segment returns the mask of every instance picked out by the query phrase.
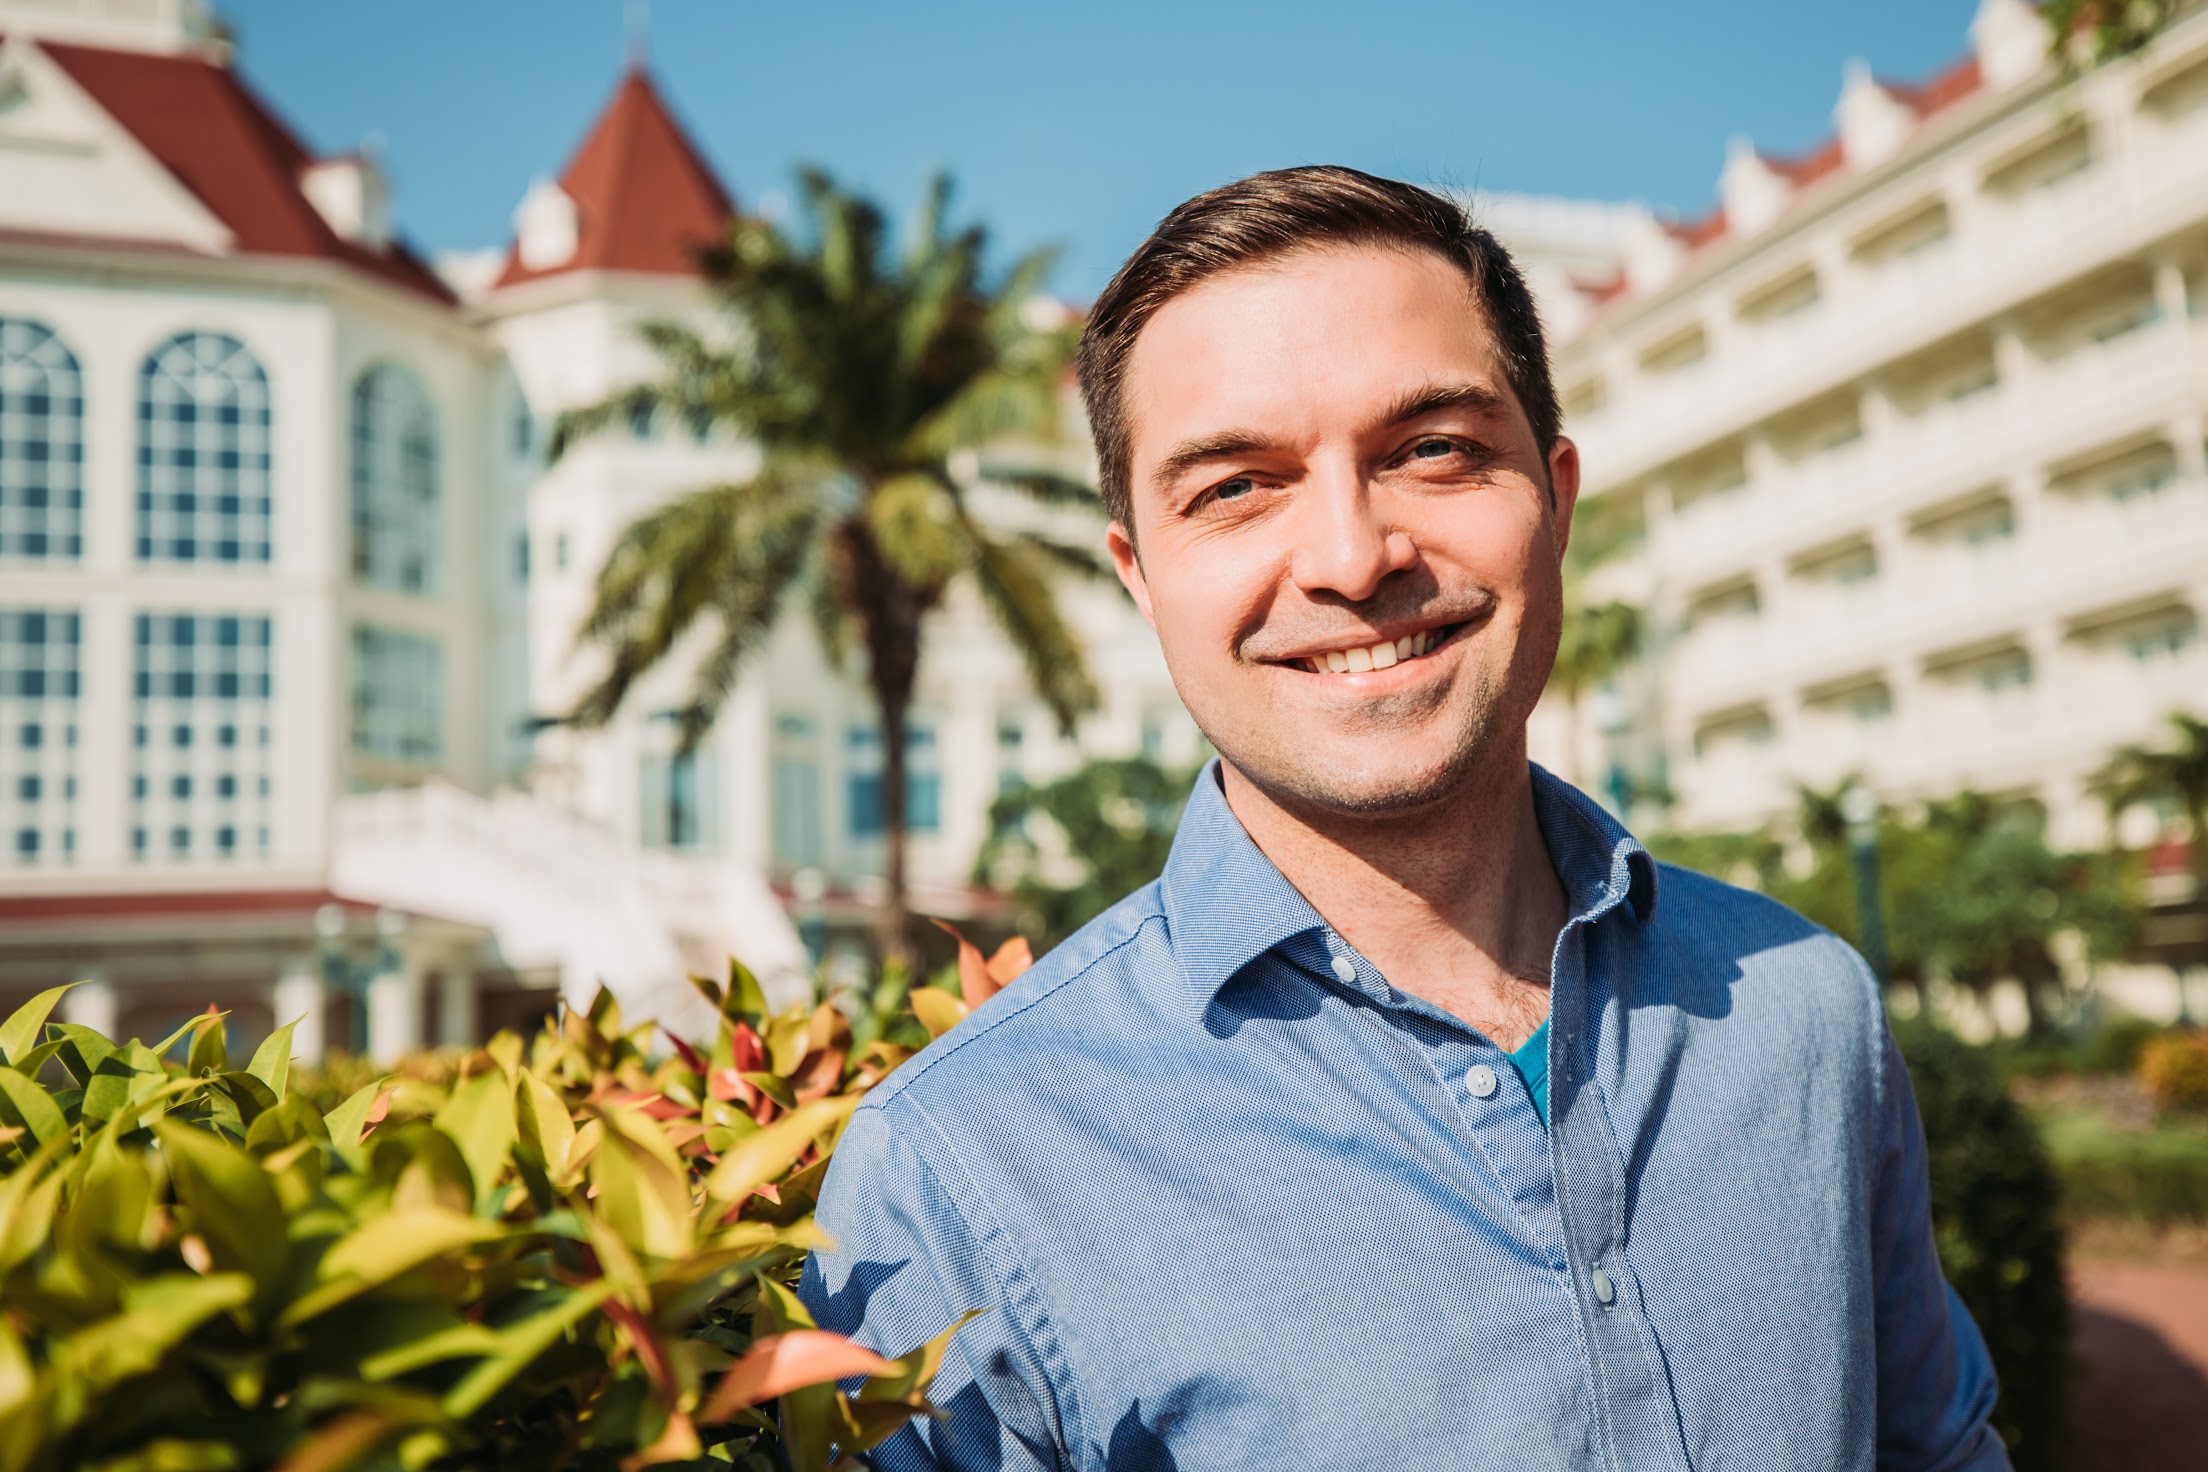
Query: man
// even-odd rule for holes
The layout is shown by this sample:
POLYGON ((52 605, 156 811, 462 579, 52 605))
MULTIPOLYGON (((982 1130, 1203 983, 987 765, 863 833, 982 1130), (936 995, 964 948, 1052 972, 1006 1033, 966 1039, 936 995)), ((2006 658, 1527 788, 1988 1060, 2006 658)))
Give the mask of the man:
POLYGON ((907 1428, 878 1455, 883 1468, 1344 1469, 2005 1468, 1984 1344, 1939 1274, 1930 1230, 1922 1133, 1872 976, 1846 946, 1765 899, 1656 863, 1600 807, 1527 762, 1525 725, 1551 669, 1562 615, 1559 573, 1578 485, 1531 299, 1504 251, 1443 198, 1342 168, 1304 168, 1249 178, 1181 205, 1123 267, 1091 312, 1079 360, 1119 575, 1155 630, 1182 700, 1221 755, 1196 785, 1164 876, 1100 917, 872 1093, 838 1148, 818 1216, 835 1245, 809 1263, 803 1293, 821 1325, 900 1353, 973 1308, 934 1387, 948 1418, 907 1428))

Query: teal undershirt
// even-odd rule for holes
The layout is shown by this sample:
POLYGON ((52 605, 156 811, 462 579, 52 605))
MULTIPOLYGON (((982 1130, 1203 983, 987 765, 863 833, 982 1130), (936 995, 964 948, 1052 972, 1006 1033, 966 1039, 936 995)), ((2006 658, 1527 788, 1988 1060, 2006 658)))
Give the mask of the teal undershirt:
POLYGON ((1550 1023, 1545 1019, 1539 1029, 1517 1050, 1509 1055, 1509 1059, 1519 1074, 1544 1125, 1548 1124, 1548 1107, 1549 1101, 1547 1048, 1550 1023))

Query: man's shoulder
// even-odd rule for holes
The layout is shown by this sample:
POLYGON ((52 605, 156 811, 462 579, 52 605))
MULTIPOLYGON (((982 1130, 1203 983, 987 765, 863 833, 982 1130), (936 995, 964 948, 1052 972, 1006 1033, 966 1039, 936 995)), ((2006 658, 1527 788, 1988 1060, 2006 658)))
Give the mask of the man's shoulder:
POLYGON ((1038 959, 1027 971, 901 1066, 867 1094, 861 1110, 897 1111, 914 1107, 933 1115, 982 1089, 1002 1100, 1010 1071, 1052 1066, 1051 1060, 1078 1051, 1093 1057, 1095 1040, 1130 1035, 1165 1000, 1161 993, 1177 987, 1158 884, 1153 882, 1123 898, 1038 959))
POLYGON ((1744 973, 1759 973, 1783 982, 1792 993, 1818 992, 1850 1007, 1879 1004, 1879 988, 1867 963, 1848 942, 1772 897, 1690 869, 1659 862, 1660 901, 1655 912, 1662 942, 1668 950, 1710 965, 1723 963, 1744 973))

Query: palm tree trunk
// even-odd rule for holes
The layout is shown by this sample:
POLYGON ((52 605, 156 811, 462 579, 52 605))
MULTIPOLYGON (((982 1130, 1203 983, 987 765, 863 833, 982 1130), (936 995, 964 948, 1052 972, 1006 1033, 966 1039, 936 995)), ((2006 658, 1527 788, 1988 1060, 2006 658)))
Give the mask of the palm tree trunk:
POLYGON ((875 693, 879 711, 882 746, 882 806, 886 892, 879 921, 880 943, 884 959, 909 967, 915 956, 908 893, 907 852, 908 802, 907 750, 910 680, 900 689, 890 689, 877 679, 875 693))
POLYGON ((917 956, 907 870, 908 793, 907 744, 910 708, 916 680, 925 599, 890 567, 867 532, 852 524, 843 537, 850 572, 849 588, 857 602, 868 653, 868 675, 877 710, 882 747, 881 792, 885 893, 877 923, 883 959, 911 965, 917 956))

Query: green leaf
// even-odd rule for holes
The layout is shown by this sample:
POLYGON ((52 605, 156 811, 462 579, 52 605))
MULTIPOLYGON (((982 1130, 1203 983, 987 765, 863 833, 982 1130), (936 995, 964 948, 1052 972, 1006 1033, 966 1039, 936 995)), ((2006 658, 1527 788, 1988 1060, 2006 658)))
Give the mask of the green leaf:
POLYGON ((693 1232, 693 1205, 686 1175, 668 1170, 655 1154, 624 1131, 610 1130, 590 1163, 597 1213, 631 1248, 664 1259, 682 1258, 691 1248, 693 1232))
POLYGON ((227 1067, 227 1032, 225 1020, 227 1014, 210 1013, 200 1019, 188 1055, 185 1071, 194 1076, 225 1073, 227 1067))
POLYGON ((512 1087, 503 1073, 486 1071, 461 1085, 438 1111, 432 1123, 454 1141, 467 1165, 478 1210, 491 1200, 509 1156, 519 1137, 512 1087))
POLYGON ((743 1072, 740 1077, 786 1109, 796 1108, 798 1102, 795 1091, 787 1079, 766 1071, 743 1072))
POLYGON ((264 1083, 280 1102, 286 1095, 293 1037, 297 1019, 273 1031, 256 1049, 245 1071, 264 1083))
POLYGON ((497 1332, 479 1324, 460 1322, 433 1333, 418 1337, 380 1353, 363 1356, 359 1363, 361 1376, 373 1382, 409 1373, 424 1366, 455 1358, 484 1356, 498 1352, 502 1343, 497 1332))
POLYGON ((117 1050, 98 1061, 85 1085, 81 1116, 89 1121, 104 1121, 119 1112, 128 1104, 140 1074, 132 1068, 127 1054, 117 1050))
POLYGON ((28 1077, 11 1069, 0 1069, 0 1124, 21 1126, 37 1146, 66 1137, 68 1126, 63 1113, 45 1087, 28 1077))
POLYGON ((256 1158, 211 1132, 165 1119, 152 1124, 177 1190, 218 1269, 249 1274, 258 1287, 257 1306, 265 1314, 281 1291, 290 1267, 292 1247, 283 1210, 272 1181, 256 1158))
POLYGON ((392 1076, 385 1075, 362 1087, 325 1115, 333 1147, 339 1156, 357 1173, 366 1169, 366 1152, 361 1138, 366 1126, 366 1118, 377 1098, 392 1081, 392 1076))
POLYGON ((278 1321, 286 1327, 301 1323, 444 1254, 504 1237, 507 1230, 497 1223, 431 1206, 417 1206, 400 1209, 368 1220, 330 1247, 317 1266, 317 1285, 292 1303, 278 1321))
POLYGON ((749 968, 732 958, 730 962, 731 982, 728 994, 728 1010, 739 1019, 764 1019, 768 1012, 768 1005, 762 986, 749 968))
POLYGON ((0 1178, 0 1276, 29 1259, 49 1240, 59 1200, 61 1173, 48 1174, 48 1167, 61 1153, 66 1141, 58 1136, 24 1163, 0 1178))
POLYGON ((471 1416, 547 1349, 601 1305, 613 1293, 613 1285, 603 1280, 573 1292, 556 1307, 497 1331, 498 1348, 448 1392, 443 1402, 446 1413, 456 1419, 471 1416))
POLYGON ((884 1371, 870 1378, 860 1392, 859 1399, 866 1401, 897 1401, 916 1406, 924 1399, 928 1386, 939 1369, 954 1335, 984 1309, 968 1310, 955 1322, 933 1338, 897 1360, 895 1371, 884 1371))
POLYGON ((557 1177, 565 1170, 576 1132, 573 1118, 561 1097, 534 1072, 523 1070, 516 1081, 523 1104, 520 1115, 528 1137, 544 1160, 550 1173, 557 1177))
POLYGON ((305 1139, 329 1142, 329 1133, 324 1119, 304 1097, 292 1096, 259 1114, 247 1131, 245 1141, 248 1151, 263 1158, 305 1139))
POLYGON ((220 1273, 212 1275, 167 1274, 137 1283, 124 1290, 122 1312, 64 1339, 54 1350, 56 1368, 98 1390, 154 1369, 169 1352, 209 1318, 244 1304, 253 1297, 253 1279, 242 1273, 220 1273))
POLYGON ((5 1023, 0 1023, 0 1055, 12 1066, 20 1067, 20 1063, 38 1044, 47 1019, 58 1002, 72 987, 82 983, 69 983, 37 993, 12 1013, 5 1023))
POLYGON ((848 1118, 861 1102, 856 1095, 815 1101, 801 1107, 743 1140, 721 1157, 705 1182, 705 1191, 714 1199, 725 1202, 737 1202, 785 1172, 819 1136, 848 1118))
POLYGON ((80 1085, 88 1085, 101 1062, 119 1051, 112 1042, 96 1031, 83 1025, 64 1022, 52 1025, 54 1039, 61 1044, 58 1054, 64 1066, 80 1085))
POLYGON ((62 1047, 62 1040, 54 1038, 30 1050, 15 1067, 26 1076, 35 1078, 46 1062, 56 1056, 62 1047))

